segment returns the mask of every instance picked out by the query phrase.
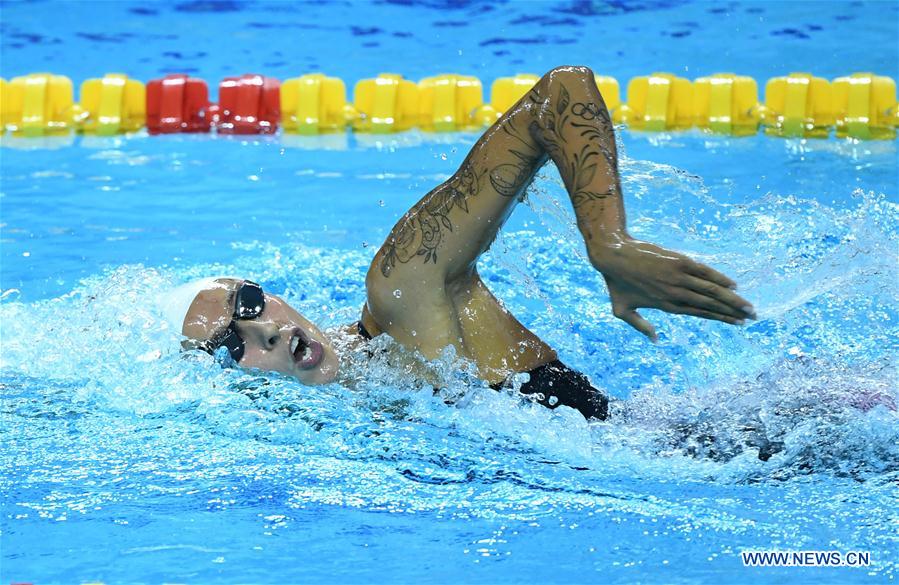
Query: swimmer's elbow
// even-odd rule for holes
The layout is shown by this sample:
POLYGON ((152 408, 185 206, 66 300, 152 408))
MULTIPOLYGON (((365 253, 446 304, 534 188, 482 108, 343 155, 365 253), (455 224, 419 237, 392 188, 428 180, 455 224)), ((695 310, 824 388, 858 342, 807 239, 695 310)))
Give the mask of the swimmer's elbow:
POLYGON ((590 90, 595 91, 599 96, 601 102, 604 99, 595 83, 595 76, 593 71, 589 67, 580 65, 565 65, 552 68, 546 75, 541 82, 548 90, 551 95, 560 95, 563 88, 569 90, 573 87, 586 85, 590 90))
POLYGON ((563 65, 552 68, 545 76, 556 80, 563 80, 567 78, 574 80, 590 79, 594 78, 594 73, 589 67, 581 65, 563 65))

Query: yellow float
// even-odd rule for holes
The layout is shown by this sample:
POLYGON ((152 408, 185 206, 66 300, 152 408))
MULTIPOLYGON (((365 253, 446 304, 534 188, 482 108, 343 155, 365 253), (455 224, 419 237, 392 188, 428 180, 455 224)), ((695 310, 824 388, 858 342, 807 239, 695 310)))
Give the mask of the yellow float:
POLYGON ((620 108, 619 120, 633 129, 649 131, 662 131, 687 129, 694 124, 693 87, 689 80, 667 73, 654 73, 650 76, 636 77, 629 82, 627 92, 627 103, 620 108))
POLYGON ((74 104, 74 92, 71 80, 64 76, 45 73, 35 73, 13 78, 2 86, 0 98, 0 116, 6 128, 17 135, 30 136, 41 136, 62 134, 70 132, 74 125, 74 120, 81 110, 74 104))
POLYGON ((355 116, 355 110, 346 102, 346 90, 344 82, 340 78, 326 76, 321 73, 313 73, 286 80, 281 86, 280 93, 281 125, 286 132, 309 135, 342 131, 355 116))
POLYGON ((773 78, 767 82, 765 92, 765 106, 761 110, 761 121, 766 127, 766 134, 785 137, 805 137, 826 138, 834 121, 832 90, 830 83, 826 80, 807 73, 792 73, 788 76, 773 78))
POLYGON ((414 82, 404 79, 398 74, 383 73, 374 79, 359 80, 354 89, 354 103, 358 116, 353 123, 353 128, 359 132, 386 133, 408 130, 416 126, 419 120, 419 88, 414 82))
POLYGON ((839 138, 848 137, 860 139, 896 139, 897 107, 896 82, 889 77, 877 76, 871 73, 856 73, 851 75, 835 79, 832 84, 836 131, 839 138))
POLYGON ((146 88, 142 82, 128 78, 125 74, 106 74, 102 79, 89 79, 82 83, 80 90, 80 105, 81 111, 76 120, 77 128, 84 133, 103 135, 112 135, 124 132, 133 132, 142 129, 146 122, 146 88))
POLYGON ((483 125, 476 114, 483 104, 483 90, 480 80, 475 77, 451 74, 444 74, 422 79, 419 83, 419 106, 420 116, 419 127, 426 131, 439 132, 449 132, 474 129, 483 125))
POLYGON ((693 91, 696 127, 715 133, 742 136, 756 134, 759 124, 758 91, 756 81, 750 77, 737 75, 730 73, 720 73, 696 79, 693 85, 693 91))

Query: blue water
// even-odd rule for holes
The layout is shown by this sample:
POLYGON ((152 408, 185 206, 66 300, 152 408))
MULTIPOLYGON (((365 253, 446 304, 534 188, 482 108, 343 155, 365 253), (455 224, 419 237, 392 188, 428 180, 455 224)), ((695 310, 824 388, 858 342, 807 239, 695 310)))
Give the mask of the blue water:
MULTIPOLYGON (((693 255, 734 277, 761 317, 742 329, 645 310, 662 337, 654 347, 611 315, 603 280, 587 264, 555 169, 546 167, 482 264, 484 280, 519 318, 618 400, 610 422, 589 424, 568 408, 549 411, 484 387, 447 355, 431 365, 444 382, 440 397, 378 359, 353 354, 345 365, 361 379, 358 388, 306 388, 288 379, 217 368, 206 356, 182 354, 152 299, 168 286, 199 276, 228 273, 255 279, 328 329, 357 319, 364 298, 363 275, 375 250, 398 217, 419 197, 454 171, 477 135, 344 136, 316 141, 171 136, 73 140, 73 144, 12 142, 0 151, 0 363, 2 496, 0 582, 610 582, 894 582, 899 574, 897 495, 899 440, 897 377, 897 155, 895 142, 807 141, 620 132, 624 189, 632 233, 693 255), (748 549, 871 551, 871 567, 744 569, 738 553, 748 549), (767 463, 757 459, 760 447, 782 445, 767 463)), ((726 69, 765 78, 800 68, 828 77, 863 69, 897 76, 895 3, 519 3, 433 2, 413 7, 393 3, 332 5, 195 1, 175 4, 2 3, 2 76, 51 69, 77 80, 118 69, 145 80, 178 68, 211 80, 248 69, 288 78, 315 66, 351 81, 385 69, 414 78, 450 69, 490 79, 519 70, 538 72, 561 62, 582 62, 622 78, 662 68, 691 76, 726 69), (866 30, 865 46, 846 29, 866 30)))

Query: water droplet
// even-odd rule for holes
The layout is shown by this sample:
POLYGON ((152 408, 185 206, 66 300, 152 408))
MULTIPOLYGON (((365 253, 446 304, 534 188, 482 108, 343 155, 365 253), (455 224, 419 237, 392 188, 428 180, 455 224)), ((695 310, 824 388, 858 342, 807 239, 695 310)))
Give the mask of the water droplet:
POLYGON ((378 205, 381 207, 383 207, 385 204, 383 200, 378 200, 378 205))
POLYGON ((441 153, 440 158, 445 161, 448 157, 446 153, 441 153))
POLYGON ((395 289, 397 290, 394 290, 393 294, 395 298, 401 298, 402 294, 402 291, 399 289, 395 289))
POLYGON ((413 337, 417 336, 417 333, 414 329, 413 331, 412 329, 411 334, 413 337))

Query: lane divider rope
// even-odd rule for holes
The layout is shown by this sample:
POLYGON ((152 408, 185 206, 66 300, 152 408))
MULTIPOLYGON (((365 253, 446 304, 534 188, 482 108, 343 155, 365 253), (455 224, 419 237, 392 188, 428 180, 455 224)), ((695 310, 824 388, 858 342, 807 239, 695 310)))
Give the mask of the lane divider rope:
MULTIPOLYGON (((357 133, 386 134, 417 128, 429 132, 474 131, 490 125, 540 80, 537 75, 523 74, 495 79, 490 88, 490 102, 484 103, 482 82, 474 76, 442 74, 414 82, 392 72, 356 82, 350 103, 343 80, 316 72, 283 81, 254 73, 226 78, 218 84, 219 103, 210 102, 207 81, 177 73, 144 83, 117 72, 82 82, 76 103, 70 78, 48 73, 35 73, 0 82, 0 123, 4 132, 23 137, 55 136, 76 132, 88 135, 115 135, 147 129, 150 134, 209 132, 238 135, 284 133, 306 135, 337 133, 350 129, 357 133)), ((746 136, 759 132, 780 137, 827 138, 833 130, 838 138, 894 140, 899 122, 895 80, 863 71, 829 81, 806 73, 793 73, 766 81, 764 104, 759 99, 757 82, 751 77, 724 72, 692 80, 661 72, 628 80, 625 103, 615 77, 596 75, 596 81, 614 121, 639 131, 666 132, 697 128, 715 134, 746 136)))

